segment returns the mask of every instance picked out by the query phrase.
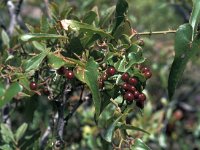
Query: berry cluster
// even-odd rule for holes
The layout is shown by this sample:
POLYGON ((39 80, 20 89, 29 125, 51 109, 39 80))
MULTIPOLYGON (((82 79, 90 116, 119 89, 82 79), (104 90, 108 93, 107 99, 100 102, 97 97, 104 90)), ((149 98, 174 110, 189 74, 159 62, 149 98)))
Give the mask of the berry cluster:
POLYGON ((137 78, 133 76, 134 77, 129 77, 131 76, 127 73, 123 73, 121 77, 122 81, 124 81, 124 82, 121 87, 124 91, 125 92, 123 96, 124 100, 129 104, 133 102, 134 100, 136 101, 136 105, 141 108, 145 107, 144 106, 144 103, 146 99, 146 97, 144 93, 140 93, 136 87, 138 86, 139 82, 137 78))
POLYGON ((109 77, 110 77, 116 74, 116 69, 112 66, 110 67, 108 67, 104 73, 103 73, 99 79, 99 88, 101 88, 101 90, 104 86, 104 80, 105 82, 108 78, 109 77))
MULTIPOLYGON (((120 87, 122 91, 123 99, 127 102, 125 103, 130 104, 134 101, 135 101, 137 106, 142 109, 143 109, 145 101, 146 101, 146 95, 140 91, 142 91, 141 87, 141 83, 139 79, 135 76, 129 76, 131 75, 127 72, 126 72, 121 75, 122 84, 120 84, 120 87)), ((107 68, 104 73, 100 76, 99 81, 99 88, 101 88, 101 90, 104 86, 104 81, 108 80, 108 78, 116 74, 117 71, 116 70, 112 65, 111 67, 107 68)), ((142 75, 146 78, 146 80, 150 78, 152 75, 152 74, 149 68, 146 67, 136 66, 139 70, 142 75)))
MULTIPOLYGON (((61 67, 56 71, 58 73, 56 74, 63 75, 69 80, 72 80, 74 78, 74 74, 73 71, 68 69, 63 66, 61 67)), ((37 83, 32 81, 33 82, 30 82, 29 86, 31 90, 36 91, 38 88, 38 84, 37 83)), ((43 94, 48 96, 49 94, 50 96, 50 92, 47 87, 44 87, 42 90, 43 94)))

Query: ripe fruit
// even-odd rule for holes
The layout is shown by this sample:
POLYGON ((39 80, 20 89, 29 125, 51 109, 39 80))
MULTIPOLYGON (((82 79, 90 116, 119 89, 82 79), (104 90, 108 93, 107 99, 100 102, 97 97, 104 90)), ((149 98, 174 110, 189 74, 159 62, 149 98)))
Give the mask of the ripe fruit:
POLYGON ((37 88, 37 83, 33 82, 31 82, 29 86, 31 90, 36 90, 37 88))
POLYGON ((65 77, 70 80, 74 78, 74 74, 73 71, 69 70, 66 70, 65 73, 65 77))
POLYGON ((134 96, 136 99, 139 98, 140 93, 138 93, 140 92, 136 90, 134 93, 134 96))
POLYGON ((123 83, 122 88, 125 90, 129 90, 130 89, 130 85, 127 83, 123 83))
POLYGON ((138 81, 136 78, 132 77, 130 78, 129 79, 129 84, 134 85, 134 86, 137 85, 138 81))
POLYGON ((137 89, 133 86, 130 86, 129 89, 129 91, 133 93, 134 95, 134 93, 136 90, 137 89))
POLYGON ((176 120, 181 120, 183 118, 183 114, 182 110, 179 109, 175 111, 173 115, 176 120))
POLYGON ((144 73, 145 78, 147 79, 151 78, 152 74, 150 71, 148 71, 144 73))
POLYGON ((146 99, 146 95, 142 93, 140 95, 139 93, 138 100, 141 101, 145 101, 146 99))
POLYGON ((116 73, 116 69, 114 67, 111 67, 107 68, 106 73, 110 76, 112 76, 116 73))
POLYGON ((142 73, 149 72, 150 71, 149 68, 145 67, 144 66, 141 70, 142 73))
POLYGON ((124 73, 121 77, 121 79, 125 82, 129 80, 129 74, 128 73, 124 73))
POLYGON ((50 94, 50 91, 46 88, 43 89, 43 94, 47 96, 50 94))
POLYGON ((67 69, 63 66, 61 67, 57 70, 58 75, 59 74, 60 75, 64 75, 66 70, 67 69))
POLYGON ((134 99, 134 95, 130 92, 126 92, 124 96, 124 99, 128 101, 133 101, 134 99))

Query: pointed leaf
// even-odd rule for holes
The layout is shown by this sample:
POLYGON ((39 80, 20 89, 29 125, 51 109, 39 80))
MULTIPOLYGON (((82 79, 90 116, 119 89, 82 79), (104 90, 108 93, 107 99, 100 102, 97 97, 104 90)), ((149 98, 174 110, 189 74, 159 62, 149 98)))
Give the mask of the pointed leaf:
POLYGON ((60 38, 64 39, 67 37, 55 34, 51 34, 39 33, 27 33, 29 34, 25 34, 20 37, 20 39, 24 42, 38 40, 54 39, 56 39, 60 38))
POLYGON ((5 92, 3 96, 1 97, 0 102, 0 108, 10 101, 11 99, 12 101, 12 98, 18 94, 18 93, 22 91, 23 87, 16 82, 17 83, 12 83, 6 91, 5 89, 5 92))
POLYGON ((27 72, 31 70, 35 70, 38 69, 39 65, 41 64, 43 60, 47 55, 47 54, 45 51, 41 53, 35 56, 34 56, 30 59, 25 62, 24 67, 25 71, 27 71, 27 72))
POLYGON ((15 137, 17 142, 23 137, 28 127, 28 124, 27 123, 23 123, 17 130, 15 134, 15 137))
POLYGON ((87 13, 86 14, 83 19, 83 23, 91 24, 96 20, 94 19, 98 16, 97 15, 94 11, 90 11, 87 13))
POLYGON ((140 139, 135 139, 134 144, 131 148, 131 150, 152 150, 140 139))
POLYGON ((34 41, 32 42, 35 48, 41 51, 44 51, 46 49, 46 45, 42 43, 36 42, 38 41, 34 41))
POLYGON ((11 130, 7 125, 2 123, 1 126, 1 135, 5 143, 15 142, 14 136, 11 130))
POLYGON ((191 25, 193 29, 193 35, 192 33, 193 37, 194 37, 197 30, 197 27, 199 23, 200 19, 200 0, 193 0, 193 7, 189 22, 190 22, 191 25))
POLYGON ((175 39, 175 56, 170 72, 168 82, 168 89, 169 99, 171 99, 175 91, 175 89, 180 79, 181 78, 188 61, 193 56, 194 56, 199 49, 199 45, 198 47, 199 43, 200 45, 199 38, 198 36, 192 43, 192 28, 190 24, 185 24, 183 25, 182 25, 178 28, 175 39))
POLYGON ((117 124, 122 117, 124 115, 119 116, 111 125, 110 125, 106 131, 105 135, 103 137, 107 142, 111 142, 112 140, 113 134, 116 128, 117 124))
POLYGON ((97 33, 103 37, 114 38, 109 34, 100 29, 88 24, 79 22, 74 20, 70 20, 64 19, 65 20, 61 20, 61 22, 60 22, 63 28, 63 29, 68 30, 69 27, 74 30, 79 31, 79 30, 83 32, 87 32, 93 35, 93 34, 97 33))
POLYGON ((85 78, 86 82, 90 89, 92 93, 93 101, 95 108, 95 112, 97 120, 100 114, 101 99, 98 85, 98 63, 95 62, 93 58, 90 58, 86 64, 85 71, 85 78))
POLYGON ((112 36, 113 34, 118 27, 125 19, 126 13, 127 13, 128 5, 127 1, 125 0, 118 0, 116 7, 116 11, 115 16, 116 19, 114 29, 113 27, 112 36))

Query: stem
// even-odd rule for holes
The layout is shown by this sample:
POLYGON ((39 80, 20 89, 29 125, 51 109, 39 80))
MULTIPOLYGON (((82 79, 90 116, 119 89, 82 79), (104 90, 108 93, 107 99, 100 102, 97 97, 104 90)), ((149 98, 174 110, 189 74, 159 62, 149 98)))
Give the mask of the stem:
POLYGON ((157 31, 151 32, 153 31, 147 32, 136 33, 136 35, 149 35, 150 36, 154 34, 165 34, 172 33, 176 33, 177 30, 170 30, 166 31, 157 31))

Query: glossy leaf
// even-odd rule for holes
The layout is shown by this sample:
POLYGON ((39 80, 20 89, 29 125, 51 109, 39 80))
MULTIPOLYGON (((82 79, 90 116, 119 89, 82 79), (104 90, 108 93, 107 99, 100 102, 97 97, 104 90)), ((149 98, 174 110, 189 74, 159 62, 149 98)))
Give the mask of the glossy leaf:
POLYGON ((4 31, 6 30, 2 30, 1 36, 3 41, 3 44, 7 46, 8 49, 10 46, 10 40, 8 34, 4 31))
POLYGON ((64 36, 55 34, 51 34, 39 33, 27 33, 29 34, 25 34, 20 37, 20 39, 24 42, 38 40, 54 39, 59 39, 59 38, 63 39, 67 38, 64 36))
POLYGON ((12 83, 6 91, 5 89, 5 92, 0 101, 0 108, 10 101, 11 99, 12 101, 12 98, 18 94, 18 93, 22 91, 23 87, 17 83, 12 83))
POLYGON ((63 29, 68 30, 69 28, 69 27, 74 30, 76 31, 80 31, 78 30, 85 32, 87 32, 93 35, 93 34, 97 33, 103 37, 114 38, 109 34, 100 29, 88 24, 79 22, 74 20, 70 20, 64 19, 65 20, 61 20, 61 24, 63 28, 63 29))
POLYGON ((42 62, 43 60, 47 55, 46 51, 45 51, 41 53, 35 56, 34 56, 25 62, 24 67, 25 71, 35 70, 38 69, 38 68, 42 62))
POLYGON ((193 37, 194 37, 197 30, 197 27, 199 23, 200 19, 200 0, 193 0, 193 7, 192 12, 190 17, 190 21, 189 21, 193 29, 192 33, 193 37))
POLYGON ((175 91, 175 89, 180 79, 181 78, 187 64, 187 63, 190 59, 199 49, 198 44, 199 46, 200 40, 199 42, 198 36, 192 43, 192 26, 189 24, 186 24, 182 25, 178 28, 175 39, 175 56, 170 72, 168 82, 168 89, 169 99, 171 99, 175 91))
POLYGON ((115 16, 116 20, 115 23, 112 33, 113 35, 114 33, 120 24, 124 21, 125 21, 125 16, 127 12, 128 6, 128 4, 126 0, 118 0, 116 7, 116 11, 115 16))
POLYGON ((131 148, 131 150, 151 150, 142 140, 137 138, 136 140, 135 138, 134 144, 131 148))
POLYGON ((95 113, 97 120, 100 114, 101 98, 98 85, 98 65, 94 60, 93 58, 90 58, 86 64, 85 71, 85 78, 86 82, 90 89, 92 93, 93 101, 95 109, 95 113))
POLYGON ((5 143, 15 142, 14 136, 11 130, 7 125, 2 123, 1 126, 1 134, 2 138, 5 143))
POLYGON ((23 123, 17 130, 15 134, 15 138, 17 142, 23 137, 28 127, 28 124, 27 123, 23 123))

